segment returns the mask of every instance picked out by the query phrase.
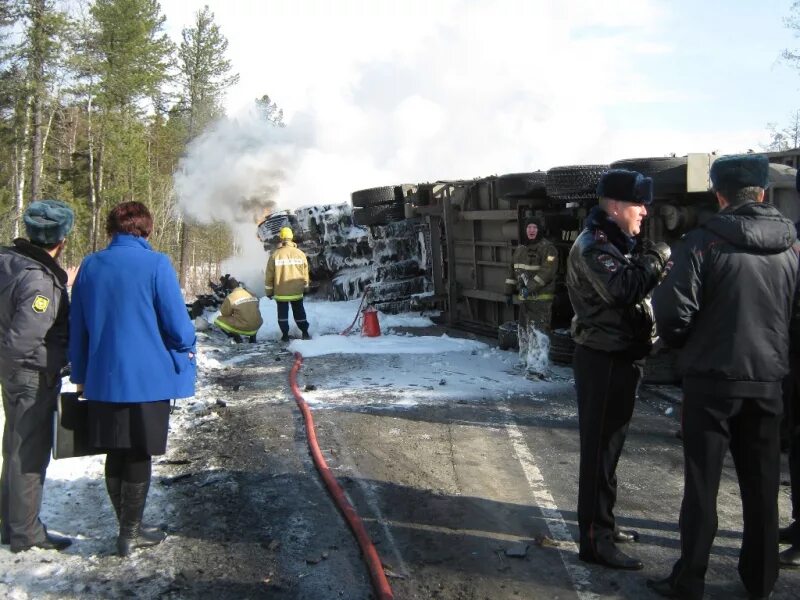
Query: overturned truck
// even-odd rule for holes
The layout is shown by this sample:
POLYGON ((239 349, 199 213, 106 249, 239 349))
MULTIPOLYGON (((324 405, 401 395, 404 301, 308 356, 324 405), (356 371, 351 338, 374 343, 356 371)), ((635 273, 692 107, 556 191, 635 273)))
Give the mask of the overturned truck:
MULTIPOLYGON (((326 295, 333 300, 357 297, 369 286, 374 305, 385 312, 438 309, 446 324, 494 337, 505 323, 516 320, 518 307, 505 304, 504 285, 514 248, 524 240, 523 224, 528 216, 538 216, 545 225, 545 235, 559 250, 559 267, 552 309, 550 358, 557 363, 571 363, 573 345, 568 330, 573 314, 564 283, 568 251, 581 230, 588 211, 597 201, 595 189, 602 172, 610 168, 633 169, 653 178, 655 196, 641 235, 673 245, 686 232, 701 224, 718 211, 710 189, 709 168, 715 154, 692 154, 682 157, 631 158, 607 164, 561 166, 542 171, 486 177, 480 179, 397 185, 354 191, 350 203, 333 207, 297 210, 294 215, 273 215, 259 226, 259 234, 266 247, 270 246, 282 220, 299 228, 320 279, 328 281, 326 295)), ((784 155, 772 158, 767 199, 792 220, 800 220, 795 183, 795 169, 787 165, 784 155)), ((649 361, 647 380, 654 383, 675 381, 672 354, 666 353, 649 361)))

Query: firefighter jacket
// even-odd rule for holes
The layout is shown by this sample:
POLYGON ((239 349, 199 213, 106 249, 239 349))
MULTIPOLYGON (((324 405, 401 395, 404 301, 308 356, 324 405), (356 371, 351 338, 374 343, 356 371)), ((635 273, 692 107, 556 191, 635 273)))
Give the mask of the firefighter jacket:
POLYGON ((215 323, 224 330, 234 333, 249 335, 254 335, 264 322, 259 309, 259 300, 243 287, 237 287, 226 297, 220 309, 221 315, 216 319, 215 323))
POLYGON ((306 255, 301 251, 293 241, 285 240, 270 256, 267 265, 265 287, 266 295, 280 301, 290 301, 302 299, 304 292, 309 287, 309 269, 306 255))
POLYGON ((625 235, 600 207, 596 206, 590 211, 583 230, 570 250, 566 283, 570 300, 575 313, 572 324, 574 342, 597 350, 624 353, 635 360, 649 354, 655 335, 654 320, 649 295, 658 282, 665 263, 658 254, 644 251, 644 245, 637 247, 635 239, 625 235))
POLYGON ((552 300, 555 286, 555 278, 558 267, 558 252, 554 244, 542 237, 528 244, 517 246, 513 254, 508 276, 505 282, 505 295, 517 294, 520 301, 533 300, 552 300))
POLYGON ((58 374, 67 361, 69 300, 66 288, 67 274, 45 250, 21 238, 13 241, 13 246, 0 248, 0 361, 4 368, 23 368, 46 372, 50 375, 58 374))
POLYGON ((671 347, 682 348, 677 365, 684 375, 684 385, 739 397, 770 397, 780 393, 782 379, 788 373, 790 336, 796 341, 797 323, 792 320, 798 271, 798 264, 795 226, 770 204, 750 202, 724 209, 700 227, 686 234, 673 255, 667 276, 654 294, 654 309, 660 336, 671 347))

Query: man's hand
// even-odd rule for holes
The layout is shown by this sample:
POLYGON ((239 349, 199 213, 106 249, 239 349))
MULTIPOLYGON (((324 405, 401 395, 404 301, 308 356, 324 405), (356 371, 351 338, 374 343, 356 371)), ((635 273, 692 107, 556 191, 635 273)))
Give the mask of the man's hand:
POLYGON ((79 267, 73 266, 74 267, 69 267, 65 269, 67 276, 67 280, 66 287, 72 287, 76 278, 78 273, 79 267))
POLYGON ((658 258, 661 264, 661 268, 663 269, 670 258, 671 252, 669 245, 664 242, 658 242, 651 245, 644 253, 655 256, 658 258))

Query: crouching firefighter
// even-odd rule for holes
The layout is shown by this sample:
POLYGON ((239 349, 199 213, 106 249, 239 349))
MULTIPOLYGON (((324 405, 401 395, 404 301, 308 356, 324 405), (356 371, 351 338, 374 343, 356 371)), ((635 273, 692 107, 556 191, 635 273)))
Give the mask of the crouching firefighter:
POLYGON ((264 322, 260 312, 258 299, 247 290, 244 285, 239 283, 235 278, 229 277, 226 282, 226 287, 231 290, 220 307, 220 315, 214 322, 219 328, 238 343, 243 342, 243 337, 247 337, 250 343, 255 343, 257 331, 264 322))
POLYGON ((516 293, 520 308, 518 324, 519 356, 529 374, 541 377, 546 376, 548 361, 549 340, 547 336, 550 329, 551 309, 554 296, 555 278, 558 266, 558 252, 554 244, 543 237, 543 223, 536 217, 527 219, 525 229, 526 243, 520 244, 514 251, 508 277, 505 282, 506 304, 511 307, 516 293))

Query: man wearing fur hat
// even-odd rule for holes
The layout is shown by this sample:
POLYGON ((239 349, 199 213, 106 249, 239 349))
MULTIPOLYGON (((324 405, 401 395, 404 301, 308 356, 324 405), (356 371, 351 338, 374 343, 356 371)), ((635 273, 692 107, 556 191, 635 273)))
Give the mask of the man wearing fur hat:
POLYGON ((558 265, 558 253, 556 247, 544 237, 543 224, 539 218, 531 217, 526 220, 525 227, 526 243, 518 245, 513 254, 509 275, 505 282, 507 304, 512 305, 515 293, 520 306, 518 325, 519 355, 529 374, 540 377, 546 376, 549 341, 547 337, 550 328, 551 308, 554 295, 555 278, 558 265))
POLYGON ((580 559, 612 568, 637 570, 643 567, 642 562, 620 551, 615 544, 637 540, 636 532, 622 531, 616 527, 613 511, 616 499, 616 467, 625 439, 643 369, 643 359, 649 354, 654 336, 654 321, 648 297, 658 282, 669 257, 669 246, 636 240, 652 199, 652 180, 637 172, 615 169, 603 174, 597 188, 599 203, 587 216, 585 227, 570 250, 566 283, 574 313, 572 328, 575 343, 574 370, 579 419, 580 449, 578 512, 580 559))
POLYGON ((768 160, 764 155, 723 156, 713 163, 709 174, 720 212, 699 228, 687 233, 664 281, 654 294, 654 309, 660 336, 670 346, 681 349, 678 363, 683 375, 683 442, 685 462, 684 496, 680 514, 681 555, 668 578, 648 583, 658 593, 667 597, 701 599, 704 591, 704 579, 717 526, 716 502, 724 458, 730 448, 739 479, 744 526, 738 571, 750 598, 768 598, 778 575, 778 548, 779 430, 782 407, 782 381, 789 370, 789 341, 794 336, 792 317, 798 270, 795 225, 770 204, 763 203, 768 177, 768 160))
POLYGON ((74 214, 67 204, 55 200, 31 202, 23 216, 28 239, 15 239, 11 247, 0 248, 0 381, 5 419, 2 472, 0 476, 0 521, 3 544, 10 544, 12 553, 34 548, 62 550, 71 544, 71 540, 49 533, 39 519, 43 486, 52 444, 52 417, 61 383, 61 370, 66 364, 69 304, 67 292, 68 274, 56 263, 74 223, 74 214))

